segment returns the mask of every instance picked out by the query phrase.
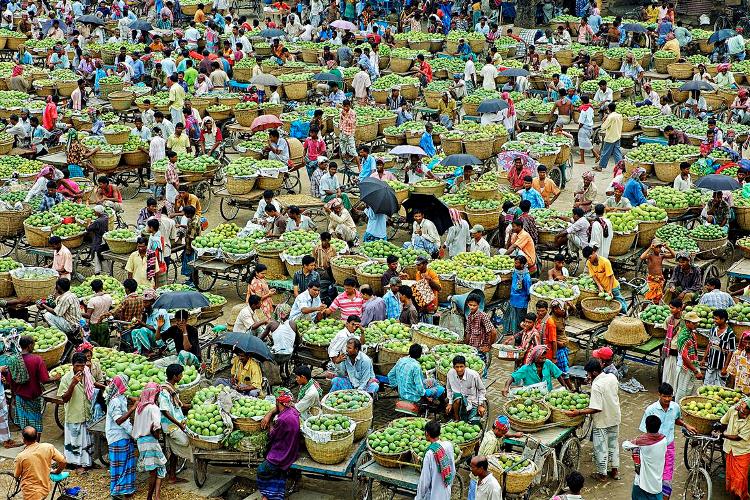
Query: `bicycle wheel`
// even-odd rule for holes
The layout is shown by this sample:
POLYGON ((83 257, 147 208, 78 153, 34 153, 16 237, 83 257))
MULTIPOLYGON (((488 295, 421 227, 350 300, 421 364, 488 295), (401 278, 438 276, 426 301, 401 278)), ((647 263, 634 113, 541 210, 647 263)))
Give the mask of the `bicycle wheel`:
POLYGON ((236 280, 235 279, 236 292, 239 298, 244 300, 247 292, 249 272, 249 267, 245 266, 245 267, 238 270, 236 280))
POLYGON ((299 170, 294 172, 290 172, 286 175, 285 175, 281 190, 285 190, 289 194, 294 194, 300 191, 301 184, 299 170))
POLYGON ((683 451, 683 459, 685 467, 689 470, 696 468, 700 465, 703 452, 700 442, 696 440, 686 439, 683 451))
POLYGON ((712 495, 712 481, 709 475, 705 469, 699 467, 691 470, 688 475, 685 485, 685 489, 683 495, 683 500, 710 500, 712 495))
POLYGON ((20 480, 14 476, 10 471, 0 471, 0 491, 4 498, 9 499, 20 498, 20 480))
POLYGON ((581 444, 578 438, 574 437, 570 437, 563 445, 560 451, 560 460, 566 469, 566 474, 569 472, 578 470, 580 465, 581 455, 581 444))
POLYGON ((123 199, 135 199, 139 193, 142 186, 142 179, 138 171, 127 171, 119 173, 114 177, 113 182, 119 189, 122 195, 123 199))
POLYGON ((217 280, 217 275, 214 273, 208 273, 202 270, 198 270, 198 279, 195 284, 197 289, 202 292, 206 292, 210 291, 215 284, 217 280))
POLYGON ((194 190, 193 188, 194 193, 199 199, 201 203, 203 214, 208 213, 209 207, 210 207, 213 194, 211 190, 210 182, 206 181, 201 181, 195 185, 194 190))
POLYGON ((236 218, 239 212, 240 207, 238 201, 230 198, 226 198, 222 197, 220 203, 220 212, 223 218, 227 221, 232 220, 236 218))
POLYGON ((555 464, 557 463, 553 457, 554 449, 545 458, 540 474, 541 475, 539 484, 531 486, 531 497, 550 498, 558 493, 562 482, 564 478, 561 472, 562 464, 560 463, 556 470, 555 464))

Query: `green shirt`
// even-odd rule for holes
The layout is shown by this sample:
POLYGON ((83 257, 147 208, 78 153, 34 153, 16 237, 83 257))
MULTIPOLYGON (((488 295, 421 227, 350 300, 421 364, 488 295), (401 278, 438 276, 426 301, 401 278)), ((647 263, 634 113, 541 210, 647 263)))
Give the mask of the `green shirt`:
MULTIPOLYGON (((70 400, 64 405, 65 415, 65 423, 79 423, 86 422, 90 419, 91 413, 91 403, 88 399, 84 387, 84 383, 82 380, 74 389, 70 400)), ((73 370, 71 369, 61 378, 57 393, 61 398, 67 391, 71 384, 73 376, 73 370)))
POLYGON ((188 85, 190 89, 192 89, 197 79, 199 72, 193 67, 189 67, 184 72, 184 80, 188 85))
POLYGON ((551 360, 546 359, 542 369, 542 378, 540 378, 537 370, 535 364, 526 364, 519 368, 511 374, 511 376, 514 382, 522 384, 524 386, 532 385, 544 381, 547 383, 547 389, 551 391, 552 389, 552 378, 556 379, 562 375, 562 371, 551 360))

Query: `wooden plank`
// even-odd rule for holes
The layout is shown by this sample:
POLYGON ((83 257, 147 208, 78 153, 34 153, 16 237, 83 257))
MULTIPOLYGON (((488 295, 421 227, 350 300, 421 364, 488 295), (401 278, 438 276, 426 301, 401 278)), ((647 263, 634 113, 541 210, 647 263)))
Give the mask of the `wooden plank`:
POLYGON ((726 273, 730 276, 738 278, 750 279, 750 260, 743 258, 738 261, 732 264, 726 273))
POLYGON ((353 469, 355 463, 360 454, 365 450, 366 439, 362 439, 358 443, 354 443, 351 448, 347 459, 338 464, 327 465, 316 462, 312 459, 307 451, 300 451, 299 458, 292 464, 292 468, 304 472, 342 478, 349 476, 349 471, 353 469))
POLYGON ((41 156, 42 157, 36 158, 46 164, 48 164, 59 167, 63 167, 68 165, 67 157, 67 153, 64 151, 55 153, 41 156))
POLYGON ((398 468, 387 468, 382 466, 374 461, 371 461, 358 469, 359 473, 369 478, 388 484, 413 491, 415 491, 419 482, 420 474, 416 467, 405 466, 398 468))

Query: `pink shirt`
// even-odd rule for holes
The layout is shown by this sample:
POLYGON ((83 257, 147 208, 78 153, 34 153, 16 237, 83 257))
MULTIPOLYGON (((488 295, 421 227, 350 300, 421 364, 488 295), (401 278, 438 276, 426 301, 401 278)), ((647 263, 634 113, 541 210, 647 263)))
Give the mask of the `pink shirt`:
POLYGON ((341 313, 341 318, 345 321, 351 315, 361 316, 364 303, 361 293, 359 291, 355 291, 355 295, 352 299, 344 292, 337 296, 331 304, 330 309, 335 311, 335 310, 340 309, 341 313))
POLYGON ((311 161, 315 161, 322 154, 326 151, 326 145, 324 140, 320 139, 315 140, 309 137, 304 140, 303 146, 307 153, 307 158, 311 161))
POLYGON ((382 176, 375 170, 370 176, 378 179, 382 181, 396 181, 397 179, 395 175, 390 172, 386 170, 385 169, 382 175, 382 176))
POLYGON ((60 250, 54 252, 52 268, 58 272, 61 278, 66 278, 70 279, 73 267, 72 255, 69 249, 62 245, 60 250))

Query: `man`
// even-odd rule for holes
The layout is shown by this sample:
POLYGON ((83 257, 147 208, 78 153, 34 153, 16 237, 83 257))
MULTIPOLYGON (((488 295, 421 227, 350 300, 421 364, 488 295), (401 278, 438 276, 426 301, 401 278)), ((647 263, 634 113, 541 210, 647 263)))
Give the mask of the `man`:
POLYGON ((726 458, 726 490, 730 493, 730 497, 741 499, 748 497, 748 470, 750 466, 750 449, 747 444, 750 440, 750 408, 746 397, 739 404, 731 408, 720 420, 721 426, 726 426, 721 434, 723 438, 723 448, 726 458))
POLYGON ((410 247, 419 250, 423 250, 432 255, 438 250, 441 241, 440 236, 434 223, 425 217, 423 209, 415 209, 413 212, 413 229, 411 241, 404 244, 404 247, 410 247))
POLYGON ((362 310, 362 326, 367 327, 371 322, 381 321, 386 319, 386 306, 383 298, 374 295, 373 289, 368 285, 362 285, 360 288, 361 295, 364 302, 362 310))
POLYGON ((531 208, 545 208, 545 202, 538 190, 532 188, 533 179, 531 175, 526 175, 523 179, 523 188, 518 191, 522 201, 523 200, 527 200, 531 203, 531 208))
POLYGON ((613 90, 609 88, 606 80, 599 80, 599 87, 594 96, 593 102, 600 103, 599 111, 601 116, 613 100, 613 90))
POLYGON ((52 327, 60 330, 67 334, 72 335, 79 331, 80 326, 81 314, 79 299, 70 290, 70 280, 66 278, 58 278, 55 286, 56 296, 56 305, 54 309, 45 303, 40 303, 39 306, 45 310, 44 317, 47 323, 52 327))
POLYGON ((524 221, 519 218, 514 218, 511 224, 511 232, 509 240, 509 244, 506 250, 506 255, 517 256, 522 255, 528 263, 530 273, 537 273, 536 256, 536 250, 534 242, 531 235, 524 227, 524 221))
POLYGON ((327 168, 327 172, 320 177, 319 185, 318 187, 321 201, 325 202, 329 202, 335 198, 340 199, 345 209, 351 209, 351 204, 347 194, 341 192, 341 185, 337 175, 338 165, 334 162, 330 162, 327 168))
POLYGON ((276 160, 282 162, 285 166, 288 164, 290 157, 289 145, 286 139, 280 137, 279 131, 276 129, 269 130, 268 141, 268 146, 264 149, 267 153, 267 158, 270 160, 276 160))
POLYGON ((184 458, 192 461, 192 454, 188 438, 185 433, 186 425, 186 418, 176 388, 183 376, 184 366, 175 363, 168 366, 165 371, 166 382, 161 384, 161 390, 158 397, 158 405, 161 412, 161 426, 171 453, 166 465, 167 474, 165 479, 172 484, 186 481, 177 477, 176 472, 178 457, 184 458))
POLYGON ((97 180, 98 186, 94 197, 96 203, 108 207, 117 212, 122 212, 122 195, 118 187, 112 184, 107 176, 100 176, 97 180))
POLYGON ((329 218, 328 231, 332 235, 345 241, 351 245, 357 240, 357 230, 356 225, 349 211, 344 206, 343 202, 337 198, 334 198, 323 207, 329 218))
POLYGON ((492 473, 488 471, 489 464, 486 456, 473 456, 470 462, 470 467, 471 471, 478 479, 476 487, 476 500, 502 500, 502 492, 499 483, 492 473))
POLYGON ((614 480, 619 479, 619 460, 618 439, 621 414, 619 396, 619 384, 616 376, 602 371, 601 364, 595 359, 591 359, 584 365, 591 385, 591 394, 588 408, 564 411, 570 417, 576 417, 580 415, 592 415, 594 459, 596 470, 593 477, 602 483, 607 481, 607 475, 614 480))
POLYGON ((705 287, 706 293, 699 299, 699 304, 703 304, 715 309, 728 309, 734 306, 734 300, 730 294, 721 290, 721 283, 719 279, 715 277, 710 277, 705 280, 705 287))
POLYGON ((526 176, 531 174, 531 170, 525 165, 523 159, 519 157, 513 159, 513 166, 508 173, 508 180, 512 189, 516 191, 523 187, 524 179, 526 176))
POLYGON ((620 148, 620 142, 622 135, 623 118, 621 114, 616 112, 616 103, 610 102, 607 108, 608 114, 601 127, 601 130, 604 134, 603 143, 600 160, 598 166, 593 167, 595 171, 601 171, 607 167, 610 157, 613 156, 616 163, 623 159, 622 152, 620 148))
POLYGON ((549 208, 550 206, 557 198, 560 195, 561 191, 554 181, 547 175, 548 171, 547 167, 543 165, 539 165, 537 169, 538 177, 533 177, 531 187, 538 192, 543 198, 545 207, 549 208))
POLYGON ((261 298, 257 295, 251 294, 247 299, 247 305, 242 308, 235 321, 233 331, 250 333, 255 336, 259 335, 261 327, 267 325, 270 319, 258 314, 261 308, 261 298))
POLYGON ((361 293, 356 289, 357 281, 351 277, 347 277, 343 283, 344 291, 336 297, 326 311, 326 315, 330 315, 337 310, 340 310, 340 314, 342 318, 348 318, 354 315, 358 317, 362 315, 364 300, 361 293))
POLYGON ((671 343, 670 347, 676 347, 678 362, 678 370, 676 388, 676 400, 678 403, 686 396, 690 396, 695 394, 700 381, 705 377, 701 371, 698 361, 698 349, 696 331, 701 319, 695 311, 691 311, 683 316, 683 324, 678 332, 676 337, 671 343))
POLYGON ((42 201, 40 202, 39 211, 47 211, 56 205, 65 201, 64 197, 61 193, 57 192, 57 185, 55 181, 49 180, 46 186, 47 188, 43 195, 42 201))
POLYGON ((336 375, 331 382, 331 392, 339 390, 354 389, 365 391, 371 394, 377 393, 379 389, 379 383, 374 373, 373 362, 365 353, 361 352, 362 343, 360 339, 354 338, 349 338, 346 343, 346 355, 344 360, 336 366, 336 375))
POLYGON ((90 452, 92 441, 87 424, 91 416, 92 403, 88 391, 84 386, 94 382, 85 381, 85 377, 91 377, 90 373, 84 374, 87 362, 86 354, 78 352, 73 355, 72 362, 72 369, 61 378, 57 393, 64 403, 65 413, 64 433, 65 437, 65 462, 78 466, 79 473, 91 467, 92 463, 90 452))
POLYGON ((469 252, 480 252, 484 254, 488 257, 491 255, 491 248, 484 235, 484 226, 477 224, 471 228, 470 233, 471 239, 469 245, 469 252))
POLYGON ((349 339, 358 338, 362 344, 365 342, 364 331, 360 316, 356 315, 347 315, 345 325, 334 337, 328 347, 328 355, 331 362, 335 365, 339 365, 346 359, 346 345, 349 339))
POLYGON ((386 108, 397 115, 397 120, 396 125, 398 126, 411 119, 411 115, 408 111, 408 104, 405 98, 400 93, 400 86, 393 86, 391 89, 391 94, 387 99, 386 104, 386 108))
POLYGON ((60 277, 70 280, 73 269, 73 259, 72 254, 69 249, 62 244, 62 239, 58 236, 51 236, 49 239, 49 243, 53 250, 53 254, 52 269, 58 272, 60 277))
POLYGON ((39 436, 36 429, 31 426, 25 426, 22 431, 22 436, 25 448, 14 458, 14 476, 19 479, 23 499, 34 500, 46 499, 52 489, 50 473, 52 469, 54 474, 60 474, 65 470, 67 463, 65 458, 51 443, 39 443, 39 436), (53 471, 52 467, 53 460, 57 466, 53 471))
POLYGON ((433 74, 431 65, 427 62, 423 54, 419 53, 417 56, 417 71, 422 87, 426 87, 430 82, 431 84, 433 78, 433 74))
POLYGON ((677 253, 677 265, 665 286, 666 292, 664 295, 663 302, 668 303, 673 298, 678 298, 684 303, 690 302, 695 300, 700 292, 702 280, 702 272, 700 268, 692 264, 690 256, 687 252, 681 251, 677 253))
MULTIPOLYGON (((173 72, 168 74, 167 82, 168 92, 169 106, 172 122, 176 128, 178 124, 183 122, 183 110, 186 93, 182 86, 178 84, 178 76, 173 72)), ((165 64, 166 60, 162 60, 161 63, 165 72, 169 72, 165 64)))
POLYGON ((627 305, 621 293, 619 283, 615 277, 609 259, 599 256, 596 247, 586 246, 582 252, 585 259, 587 259, 587 270, 597 286, 600 293, 604 293, 611 296, 621 304, 621 312, 624 313, 627 309, 627 305))
POLYGON ((265 229, 268 237, 279 237, 285 232, 289 219, 287 215, 279 212, 275 205, 270 204, 265 207, 265 229))
POLYGON ((112 316, 119 321, 132 322, 140 321, 143 316, 144 310, 144 301, 140 294, 137 292, 138 284, 134 279, 128 277, 123 283, 126 295, 120 304, 112 313, 112 316))
POLYGON ((439 121, 442 126, 449 129, 453 128, 453 125, 457 118, 456 102, 450 97, 450 92, 443 92, 441 99, 438 103, 438 111, 439 121))
POLYGON ((200 349, 198 331, 194 326, 186 324, 190 314, 186 310, 179 310, 175 313, 175 317, 172 326, 159 336, 157 334, 156 341, 163 339, 164 342, 171 339, 174 343, 175 347, 175 353, 178 354, 182 351, 188 351, 195 355, 200 360, 202 359, 200 349))
POLYGON ((426 379, 418 359, 422 356, 423 350, 422 345, 414 343, 410 347, 408 356, 400 358, 387 375, 389 384, 398 388, 399 400, 396 404, 396 411, 405 413, 415 416, 419 414, 419 404, 429 402, 433 399, 442 397, 445 391, 443 387, 434 379, 426 379))
POLYGON ((302 269, 295 272, 293 278, 293 293, 295 298, 303 291, 307 290, 309 282, 320 282, 320 274, 315 270, 316 266, 315 258, 309 255, 305 255, 302 259, 302 269))
POLYGON ((472 369, 467 367, 465 357, 457 354, 452 361, 452 368, 448 371, 446 384, 447 398, 446 414, 455 421, 462 421, 470 423, 477 423, 486 411, 486 389, 479 374, 472 369))
POLYGON ((254 397, 262 397, 262 371, 259 363, 248 354, 241 350, 235 349, 233 353, 229 379, 225 378, 218 378, 216 382, 218 384, 230 387, 238 392, 254 397))
POLYGON ((310 282, 306 291, 299 294, 295 299, 292 305, 289 317, 290 320, 303 319, 315 320, 319 318, 326 309, 326 306, 321 304, 320 293, 320 282, 310 282))
POLYGON ((173 207, 174 212, 171 216, 176 217, 182 215, 188 216, 186 208, 189 206, 194 207, 195 215, 199 220, 202 213, 202 206, 199 198, 194 194, 190 193, 187 185, 181 185, 173 207))
POLYGON ((492 58, 488 55, 485 60, 485 64, 480 71, 480 74, 482 78, 482 85, 483 89, 488 90, 497 90, 496 78, 498 75, 498 71, 496 67, 492 63, 492 58))
POLYGON ((592 358, 596 359, 601 365, 603 373, 608 373, 617 376, 618 374, 618 368, 614 365, 613 360, 614 353, 610 347, 605 346, 598 349, 592 350, 592 358))
POLYGON ((466 300, 466 305, 469 309, 469 313, 466 319, 464 339, 464 343, 477 349, 479 357, 485 362, 485 369, 482 377, 487 376, 488 357, 492 347, 497 339, 497 330, 491 320, 489 315, 479 309, 482 298, 475 294, 470 294, 466 300))
POLYGON ((137 250, 131 253, 125 265, 125 269, 128 274, 128 278, 133 279, 139 284, 147 288, 153 288, 153 282, 148 278, 147 271, 148 258, 147 255, 147 248, 148 240, 143 237, 139 237, 137 241, 137 250))
POLYGON ((436 150, 432 136, 434 126, 431 122, 427 122, 424 127, 426 127, 420 139, 419 147, 430 157, 434 156, 436 154, 436 150))
POLYGON ((324 231, 320 235, 320 241, 313 249, 311 253, 315 260, 316 269, 321 276, 321 277, 330 281, 331 279, 330 260, 337 255, 337 251, 331 244, 331 233, 324 231))
POLYGON ((706 368, 704 379, 704 385, 713 385, 726 386, 725 382, 727 375, 727 370, 732 353, 736 350, 737 344, 737 340, 732 327, 728 325, 728 312, 724 309, 715 309, 713 313, 714 327, 712 327, 707 346, 704 353, 702 365, 706 368))
MULTIPOLYGON (((673 182, 673 188, 678 191, 682 191, 683 192, 692 189, 692 181, 690 171, 690 163, 686 162, 682 162, 680 165, 680 174, 676 176, 673 182)), ((666 127, 665 130, 666 133, 666 127)))
POLYGON ((366 105, 369 97, 369 89, 371 85, 371 79, 365 64, 359 64, 360 69, 355 75, 352 81, 352 87, 354 90, 354 97, 360 105, 366 105))
POLYGON ((389 255, 386 259, 387 269, 381 278, 381 284, 385 290, 389 286, 392 278, 401 276, 401 272, 399 270, 399 260, 398 256, 394 255, 389 255))
POLYGON ((746 56, 745 42, 743 32, 744 32, 743 28, 737 28, 735 35, 726 40, 726 46, 730 61, 744 61, 746 56))
POLYGON ((269 450, 264 461, 257 467, 257 483, 260 494, 265 498, 284 498, 286 489, 286 478, 290 467, 297 460, 301 437, 300 424, 300 414, 294 405, 294 398, 288 390, 282 389, 276 397, 276 407, 277 415, 269 433, 269 450))
POLYGON ((604 217, 606 207, 602 204, 597 204, 594 209, 594 217, 590 222, 590 230, 589 245, 597 249, 597 252, 601 257, 608 258, 612 239, 614 234, 614 230, 612 222, 608 219, 604 217))
MULTIPOLYGON (((539 64, 539 70, 543 72, 546 70, 554 70, 559 72, 561 68, 560 64, 557 60, 553 58, 552 50, 545 50, 545 57, 539 64)), ((558 89, 552 89, 555 90, 560 90, 558 89)))
MULTIPOLYGON (((662 496, 665 488, 662 484, 662 475, 666 472, 665 451, 668 456, 668 438, 660 432, 664 424, 657 415, 649 415, 645 420, 641 430, 647 432, 632 441, 623 442, 623 450, 638 450, 633 452, 638 454, 640 459, 636 465, 635 476, 632 491, 632 499, 652 499, 669 498, 669 494, 662 496)), ((671 486, 667 489, 671 494, 671 486)))
POLYGON ((438 295, 442 288, 441 286, 439 277, 433 269, 428 269, 428 260, 422 256, 418 256, 415 261, 416 269, 416 273, 415 278, 417 282, 424 280, 426 281, 433 292, 434 297, 432 301, 421 308, 421 312, 432 313, 437 310, 438 302, 438 295))
POLYGON ((415 500, 449 500, 451 496, 452 485, 456 472, 453 445, 450 441, 439 441, 441 427, 439 422, 432 420, 425 425, 425 438, 430 444, 424 457, 415 500))
POLYGON ((113 301, 111 296, 103 291, 103 282, 99 279, 95 279, 90 283, 94 296, 90 298, 86 306, 86 311, 82 316, 88 319, 91 336, 91 340, 95 342, 102 347, 109 347, 109 322, 106 320, 110 312, 113 301))
POLYGON ((30 426, 36 429, 36 439, 39 440, 43 429, 43 417, 44 401, 41 396, 43 392, 43 385, 50 381, 49 376, 44 360, 38 355, 33 354, 35 341, 32 336, 22 336, 19 340, 19 345, 26 373, 12 365, 8 366, 8 371, 15 403, 15 423, 22 428, 30 426))
POLYGON ((387 286, 384 286, 385 293, 383 297, 386 307, 386 313, 387 319, 399 319, 401 312, 401 302, 399 296, 399 290, 402 284, 401 280, 398 276, 394 276, 389 281, 387 286))

